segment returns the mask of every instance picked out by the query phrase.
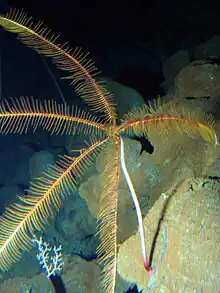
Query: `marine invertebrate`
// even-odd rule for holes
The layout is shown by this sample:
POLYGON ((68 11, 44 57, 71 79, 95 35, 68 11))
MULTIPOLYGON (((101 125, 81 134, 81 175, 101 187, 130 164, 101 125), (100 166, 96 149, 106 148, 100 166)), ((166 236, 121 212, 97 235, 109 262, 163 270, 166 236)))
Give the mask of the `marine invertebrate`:
MULTIPOLYGON (((91 108, 92 113, 88 113, 82 110, 63 104, 58 104, 55 100, 39 101, 32 98, 22 97, 5 101, 0 104, 0 134, 17 133, 21 134, 26 132, 28 127, 35 129, 40 126, 52 134, 65 134, 74 135, 81 132, 89 136, 89 142, 86 148, 82 149, 77 157, 64 155, 54 166, 50 166, 41 176, 30 183, 30 187, 26 195, 18 197, 18 201, 6 209, 5 213, 0 219, 0 269, 7 270, 21 255, 22 250, 28 249, 32 243, 31 239, 36 230, 42 230, 49 216, 54 216, 55 211, 60 208, 63 200, 62 191, 69 193, 77 188, 77 182, 82 176, 85 171, 97 157, 102 148, 105 153, 105 164, 102 178, 104 183, 100 198, 100 212, 98 218, 98 224, 101 243, 98 249, 99 258, 104 267, 102 282, 103 292, 114 292, 116 271, 117 245, 117 220, 118 184, 123 146, 122 135, 150 136, 151 131, 158 133, 162 140, 164 135, 188 134, 193 138, 200 136, 208 143, 216 144, 217 140, 212 117, 198 111, 193 112, 182 107, 176 109, 172 103, 162 104, 159 100, 141 109, 135 109, 126 115, 117 124, 117 107, 112 95, 108 92, 103 83, 95 81, 96 68, 93 63, 79 50, 72 51, 67 44, 60 45, 56 36, 52 35, 50 31, 40 22, 34 25, 31 19, 23 11, 11 10, 8 14, 0 16, 0 25, 8 31, 17 33, 21 42, 47 57, 51 57, 56 66, 71 75, 64 77, 71 80, 70 84, 81 97, 91 108), (102 113, 101 119, 95 116, 97 112, 102 113)), ((145 268, 150 272, 150 267, 146 258, 144 260, 145 268)))

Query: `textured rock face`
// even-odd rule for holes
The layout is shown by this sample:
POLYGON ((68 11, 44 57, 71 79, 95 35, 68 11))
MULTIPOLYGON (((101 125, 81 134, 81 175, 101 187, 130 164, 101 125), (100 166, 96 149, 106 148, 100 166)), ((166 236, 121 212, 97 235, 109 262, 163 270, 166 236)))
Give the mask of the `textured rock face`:
POLYGON ((165 80, 169 83, 173 83, 173 81, 181 69, 187 66, 190 62, 190 58, 188 52, 183 50, 180 50, 174 53, 174 54, 164 61, 163 66, 163 72, 165 80))
MULTIPOLYGON (((100 269, 98 265, 95 261, 91 262, 88 262, 82 259, 78 256, 66 255, 64 259, 65 267, 62 276, 63 281, 66 288, 67 292, 87 292, 94 293, 99 291, 99 285, 100 269)), ((5 281, 4 283, 0 284, 0 292, 9 293, 37 292, 40 293, 50 293, 54 292, 51 282, 46 278, 44 273, 33 276, 32 278, 24 277, 18 277, 11 279, 5 281)))
POLYGON ((135 89, 106 78, 105 81, 106 87, 111 94, 112 92, 115 101, 117 105, 117 109, 118 117, 122 118, 124 114, 126 114, 134 108, 137 107, 141 107, 143 106, 145 102, 143 98, 135 89))
POLYGON ((120 275, 128 281, 137 283, 140 289, 144 289, 144 292, 162 292, 166 293, 179 292, 209 292, 218 293, 220 290, 219 284, 220 274, 220 265, 218 256, 220 255, 220 183, 213 180, 204 180, 184 181, 166 194, 170 196, 166 198, 163 193, 145 218, 144 223, 146 234, 146 242, 148 253, 152 249, 152 245, 155 234, 158 231, 155 243, 152 260, 152 266, 155 272, 149 279, 143 267, 140 250, 139 235, 138 233, 127 240, 120 248, 118 258, 118 270, 120 275), (160 220, 160 225, 158 230, 158 224, 160 220))
POLYGON ((178 75, 175 80, 175 84, 176 92, 175 91, 176 98, 187 97, 199 98, 210 97, 212 98, 219 94, 220 87, 219 83, 220 71, 220 67, 216 64, 211 64, 206 62, 200 61, 194 61, 188 66, 182 69, 178 75))

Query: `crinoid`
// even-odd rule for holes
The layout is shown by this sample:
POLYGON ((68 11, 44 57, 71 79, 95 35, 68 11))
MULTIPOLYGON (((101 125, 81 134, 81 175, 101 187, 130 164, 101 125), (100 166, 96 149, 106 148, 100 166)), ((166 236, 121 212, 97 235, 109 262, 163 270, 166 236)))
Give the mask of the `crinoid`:
POLYGON ((104 182, 102 191, 100 195, 100 212, 98 218, 98 226, 101 242, 98 253, 103 269, 101 285, 103 292, 114 292, 116 271, 117 245, 117 213, 119 176, 124 174, 135 203, 141 236, 141 246, 145 268, 150 274, 151 268, 146 257, 144 235, 140 210, 133 186, 126 168, 126 163, 124 159, 123 135, 150 136, 152 132, 157 133, 162 139, 164 135, 189 135, 194 139, 200 136, 207 142, 213 144, 217 143, 216 135, 214 130, 212 117, 196 111, 195 113, 184 108, 175 108, 172 103, 164 104, 159 100, 141 109, 135 109, 126 115, 117 124, 117 108, 112 96, 101 82, 97 82, 95 78, 96 69, 91 61, 79 50, 72 51, 67 44, 62 45, 58 44, 58 37, 54 36, 41 22, 34 25, 31 19, 23 11, 11 10, 8 14, 0 16, 0 25, 6 30, 17 34, 21 42, 47 57, 51 57, 55 65, 60 69, 69 73, 65 78, 70 79, 72 87, 91 108, 91 113, 49 100, 43 102, 26 97, 22 97, 2 102, 0 106, 0 134, 16 133, 23 134, 30 126, 34 131, 37 127, 41 127, 52 134, 61 134, 76 135, 79 131, 89 136, 87 148, 82 149, 78 157, 65 156, 53 166, 49 167, 40 177, 31 182, 26 195, 18 197, 18 201, 6 209, 0 220, 0 267, 3 271, 9 269, 13 262, 18 260, 22 252, 32 245, 32 237, 36 230, 42 231, 49 216, 53 216, 55 211, 59 209, 63 201, 63 194, 71 193, 76 187, 77 180, 81 178, 84 172, 97 157, 102 148, 105 153, 105 159, 104 170, 101 176, 104 182), (98 118, 93 115, 98 112, 103 113, 98 118))

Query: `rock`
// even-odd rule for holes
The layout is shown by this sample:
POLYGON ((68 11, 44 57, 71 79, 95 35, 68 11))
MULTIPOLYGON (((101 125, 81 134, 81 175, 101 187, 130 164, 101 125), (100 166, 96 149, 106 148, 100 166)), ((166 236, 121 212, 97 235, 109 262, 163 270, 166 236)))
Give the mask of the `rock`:
POLYGON ((41 152, 37 152, 31 157, 30 161, 30 165, 29 170, 30 178, 32 179, 36 177, 40 176, 41 173, 44 172, 49 164, 53 164, 55 163, 54 156, 53 154, 47 151, 39 151, 41 152))
MULTIPOLYGON (((66 199, 64 208, 57 216, 55 223, 55 228, 57 232, 60 236, 59 243, 62 244, 63 250, 66 253, 74 253, 82 256, 87 259, 94 259, 96 256, 96 248, 99 243, 98 237, 96 235, 96 220, 91 214, 87 207, 85 201, 78 194, 74 195, 66 199)), ((55 234, 49 236, 53 238, 55 234)))
POLYGON ((126 114, 134 108, 143 106, 145 104, 144 100, 140 94, 135 90, 132 88, 127 87, 109 79, 105 79, 106 85, 106 89, 113 94, 113 97, 117 105, 117 111, 118 115, 120 118, 125 114, 126 114))
POLYGON ((178 75, 175 80, 175 98, 181 98, 183 97, 188 98, 195 98, 193 99, 202 98, 210 99, 214 98, 220 94, 220 85, 219 81, 220 77, 220 67, 216 64, 207 63, 202 61, 194 61, 188 66, 182 69, 178 75))
MULTIPOLYGON (((80 257, 72 255, 66 255, 64 258, 64 268, 62 274, 62 279, 67 292, 87 292, 94 293, 99 292, 99 287, 100 269, 98 265, 95 261, 88 262, 80 257)), ((20 277, 12 278, 3 282, 0 286, 0 291, 6 293, 21 293, 25 292, 50 293, 54 292, 53 286, 48 280, 45 275, 45 273, 40 273, 42 274, 34 275, 32 278, 28 277, 20 277)))
POLYGON ((21 195, 23 191, 18 185, 5 185, 1 187, 0 192, 1 203, 3 203, 0 206, 0 214, 1 214, 5 211, 5 207, 8 206, 17 200, 16 197, 17 195, 21 195))
POLYGON ((218 293, 220 289, 219 281, 220 277, 220 264, 217 255, 220 255, 220 192, 219 183, 213 180, 199 179, 197 180, 190 180, 181 182, 169 190, 166 194, 162 194, 144 219, 144 225, 146 236, 146 244, 148 257, 152 247, 152 243, 154 243, 154 248, 152 258, 153 275, 148 277, 144 268, 141 253, 139 231, 131 237, 120 247, 118 257, 118 269, 120 276, 130 282, 137 283, 139 290, 144 289, 144 292, 148 292, 157 293, 162 292, 166 293, 181 292, 184 288, 189 292, 201 292, 199 291, 218 293))
POLYGON ((171 86, 176 76, 180 71, 183 68, 187 66, 190 62, 190 58, 188 52, 183 50, 179 50, 163 62, 163 72, 166 83, 166 87, 168 87, 167 83, 171 86))
POLYGON ((27 145, 23 144, 19 149, 19 159, 16 170, 16 174, 14 177, 12 182, 15 184, 19 184, 28 187, 30 179, 29 174, 29 162, 34 153, 33 149, 27 145), (20 161, 20 165, 19 163, 20 161))
MULTIPOLYGON (((91 261, 87 261, 76 255, 70 254, 64 256, 64 267, 62 273, 62 278, 66 291, 70 293, 82 292, 89 293, 95 293, 100 292, 100 275, 101 271, 99 266, 96 260, 91 261)), ((45 273, 38 274, 36 273, 32 276, 27 276, 11 278, 0 282, 0 292, 9 293, 22 293, 26 292, 41 293, 53 293, 54 291, 53 287, 50 281, 46 278, 45 273)), ((126 292, 130 288, 130 284, 126 282, 118 275, 116 277, 116 284, 115 293, 119 293, 126 292)))
POLYGON ((219 57, 220 55, 220 35, 215 35, 207 41, 197 46, 194 51, 194 59, 197 60, 204 60, 210 57, 219 57))

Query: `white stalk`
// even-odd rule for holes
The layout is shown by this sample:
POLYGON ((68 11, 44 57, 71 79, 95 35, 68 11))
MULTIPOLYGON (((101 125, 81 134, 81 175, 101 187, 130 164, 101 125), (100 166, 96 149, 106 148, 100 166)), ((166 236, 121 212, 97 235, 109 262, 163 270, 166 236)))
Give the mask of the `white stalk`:
POLYGON ((143 222, 142 217, 141 210, 132 181, 129 174, 125 163, 124 152, 124 143, 122 138, 120 135, 120 159, 122 170, 124 174, 125 178, 126 181, 132 197, 135 206, 138 222, 140 235, 141 247, 143 260, 145 268, 148 272, 151 272, 151 269, 147 259, 146 252, 145 239, 143 222))

